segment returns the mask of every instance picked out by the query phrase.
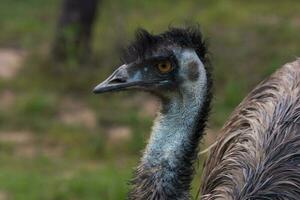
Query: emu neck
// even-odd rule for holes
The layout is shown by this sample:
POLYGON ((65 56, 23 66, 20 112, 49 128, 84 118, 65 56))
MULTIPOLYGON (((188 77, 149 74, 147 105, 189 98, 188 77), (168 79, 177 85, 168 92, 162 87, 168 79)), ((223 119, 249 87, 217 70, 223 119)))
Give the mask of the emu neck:
POLYGON ((210 85, 207 86, 206 73, 201 62, 201 66, 198 80, 193 82, 188 82, 191 85, 183 86, 179 92, 167 101, 162 104, 162 109, 155 120, 150 139, 140 164, 135 172, 135 176, 132 182, 132 189, 129 194, 129 199, 181 199, 190 199, 189 191, 193 175, 193 163, 197 156, 198 144, 202 136, 209 110, 210 98, 210 85))
POLYGON ((185 155, 186 151, 189 146, 190 141, 194 136, 194 131, 199 113, 201 111, 202 103, 199 99, 191 97, 190 98, 186 98, 179 96, 172 98, 166 105, 162 105, 163 112, 159 113, 155 121, 150 139, 144 155, 142 161, 142 162, 151 167, 161 166, 166 163, 172 170, 178 168, 178 165, 182 165, 185 164, 178 161, 182 161, 182 158, 189 155, 185 155))

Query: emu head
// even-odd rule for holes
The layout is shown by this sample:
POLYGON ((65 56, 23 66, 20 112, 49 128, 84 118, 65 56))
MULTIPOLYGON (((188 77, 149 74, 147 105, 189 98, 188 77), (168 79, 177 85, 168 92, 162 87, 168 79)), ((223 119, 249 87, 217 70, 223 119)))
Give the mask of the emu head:
POLYGON ((124 64, 115 71, 104 81, 94 88, 94 93, 99 93, 135 89, 143 90, 152 93, 161 98, 167 100, 174 95, 177 96, 183 93, 193 92, 200 82, 201 86, 206 87, 209 82, 207 79, 208 62, 206 45, 203 40, 201 33, 197 27, 190 27, 188 28, 170 28, 165 32, 158 35, 154 35, 142 29, 137 31, 135 40, 126 50, 123 57, 124 64))

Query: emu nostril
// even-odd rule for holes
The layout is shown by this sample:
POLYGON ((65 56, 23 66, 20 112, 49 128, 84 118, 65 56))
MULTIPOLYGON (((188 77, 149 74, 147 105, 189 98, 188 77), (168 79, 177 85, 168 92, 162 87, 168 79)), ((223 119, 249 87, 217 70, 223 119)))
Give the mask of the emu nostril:
POLYGON ((125 83, 126 81, 126 79, 124 78, 114 78, 114 79, 110 81, 110 84, 125 83))

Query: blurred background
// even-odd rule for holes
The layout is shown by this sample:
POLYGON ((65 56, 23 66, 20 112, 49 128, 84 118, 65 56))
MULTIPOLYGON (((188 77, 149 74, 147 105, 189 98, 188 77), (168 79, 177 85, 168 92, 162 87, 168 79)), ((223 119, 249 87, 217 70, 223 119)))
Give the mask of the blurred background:
MULTIPOLYGON (((277 68, 287 62, 295 60, 300 54, 300 2, 295 0, 278 1, 264 0, 241 1, 235 0, 203 0, 199 1, 161 0, 144 1, 132 0, 0 0, 0 200, 115 200, 124 199, 133 168, 136 164, 148 137, 157 106, 157 102, 146 94, 136 93, 119 93, 96 96, 92 94, 91 89, 121 63, 119 58, 121 50, 133 37, 136 27, 143 27, 154 33, 164 31, 169 25, 178 26, 193 22, 199 22, 203 32, 209 43, 212 61, 214 67, 215 95, 208 133, 203 142, 205 147, 213 142, 220 128, 234 108, 253 87, 277 68)), ((194 192, 200 183, 199 179, 202 163, 200 158, 198 175, 194 182, 194 192)))

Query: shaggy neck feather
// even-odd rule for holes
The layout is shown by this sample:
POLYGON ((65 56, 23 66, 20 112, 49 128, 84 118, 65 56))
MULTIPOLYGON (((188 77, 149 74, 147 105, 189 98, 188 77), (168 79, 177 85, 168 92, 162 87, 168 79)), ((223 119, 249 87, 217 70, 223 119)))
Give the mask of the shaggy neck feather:
POLYGON ((201 100, 199 99, 200 93, 197 100, 196 96, 193 98, 185 96, 179 96, 175 97, 166 105, 162 105, 166 111, 163 113, 159 113, 154 123, 151 136, 149 142, 142 160, 143 162, 148 164, 151 166, 161 165, 162 163, 166 162, 172 167, 176 167, 176 161, 178 161, 184 152, 183 153, 184 146, 188 141, 193 132, 195 125, 197 116, 201 108, 202 104, 201 100))

